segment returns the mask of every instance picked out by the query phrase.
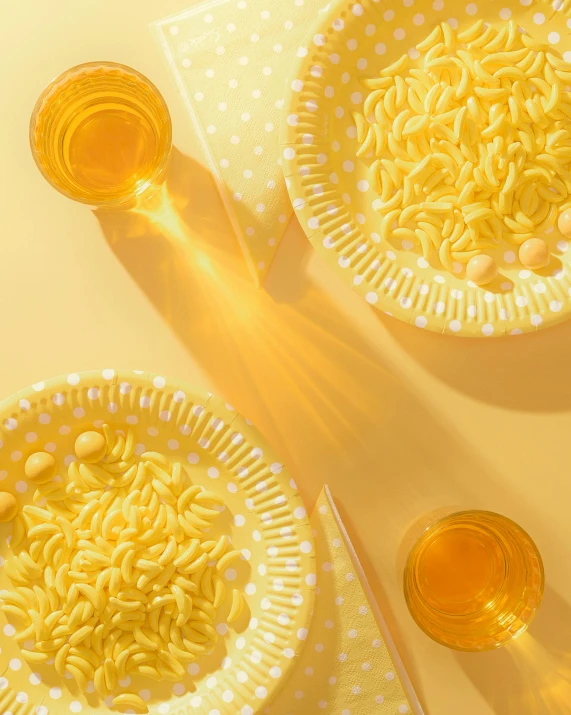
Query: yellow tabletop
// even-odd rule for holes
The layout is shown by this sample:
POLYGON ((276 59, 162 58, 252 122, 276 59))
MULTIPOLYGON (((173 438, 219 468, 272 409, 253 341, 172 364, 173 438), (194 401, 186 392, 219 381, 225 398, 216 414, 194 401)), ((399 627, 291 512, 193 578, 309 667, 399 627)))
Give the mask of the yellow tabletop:
POLYGON ((108 366, 136 368, 173 376, 218 393, 255 422, 287 462, 311 506, 325 481, 329 484, 426 711, 434 715, 558 715, 571 709, 571 544, 569 454, 571 435, 571 322, 516 339, 476 341, 425 333, 374 311, 335 277, 314 253, 295 221, 290 225, 262 291, 254 287, 202 157, 184 107, 148 23, 187 7, 189 0, 21 0, 3 5, 0 27, 0 160, 0 293, 2 313, 0 396, 54 374, 108 366), (71 65, 102 58, 134 66, 157 83, 172 111, 175 147, 168 182, 170 202, 151 215, 95 213, 56 194, 36 171, 28 146, 28 119, 37 95, 54 76, 71 65), (545 562, 547 585, 544 604, 529 633, 507 648, 487 654, 459 654, 436 645, 420 632, 406 610, 401 585, 404 534, 419 516, 441 506, 485 508, 504 513, 524 526, 536 540, 545 562))

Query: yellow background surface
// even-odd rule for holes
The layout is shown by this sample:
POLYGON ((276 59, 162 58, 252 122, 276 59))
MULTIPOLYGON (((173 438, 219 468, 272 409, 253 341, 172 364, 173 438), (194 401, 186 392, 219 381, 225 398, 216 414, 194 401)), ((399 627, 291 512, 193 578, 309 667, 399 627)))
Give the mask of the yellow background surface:
POLYGON ((217 393, 254 421, 290 468, 311 508, 324 482, 328 482, 422 702, 430 715, 564 715, 571 708, 571 543, 569 458, 571 435, 571 323, 514 339, 478 341, 428 334, 375 312, 335 277, 315 254, 296 223, 291 223, 262 290, 256 291, 202 158, 187 115, 148 23, 187 7, 189 0, 22 0, 2 6, 0 29, 0 162, 0 303, 2 311, 1 396, 54 374, 112 365, 143 369, 176 377, 217 393), (97 214, 54 193, 36 170, 28 148, 28 119, 37 95, 55 75, 77 62, 109 59, 132 65, 151 78, 162 90, 173 115, 175 147, 168 178, 169 202, 148 214, 97 214), (522 524, 536 540, 545 562, 547 586, 544 604, 528 634, 508 648, 488 654, 457 654, 432 643, 413 623, 402 596, 401 577, 407 532, 418 517, 443 505, 498 510, 522 524))

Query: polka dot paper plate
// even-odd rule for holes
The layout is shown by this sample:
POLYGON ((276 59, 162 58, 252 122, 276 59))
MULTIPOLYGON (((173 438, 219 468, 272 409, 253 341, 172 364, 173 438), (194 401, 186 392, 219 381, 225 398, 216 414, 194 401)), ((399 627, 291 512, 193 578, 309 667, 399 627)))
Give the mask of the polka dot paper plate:
MULTIPOLYGON (((223 497, 225 506, 211 533, 227 533, 242 556, 225 574, 229 588, 240 588, 245 595, 246 606, 238 621, 226 626, 230 598, 218 610, 214 625, 220 636, 214 653, 190 664, 180 682, 154 682, 139 676, 122 680, 116 692, 138 692, 152 713, 211 715, 255 715, 263 710, 284 682, 301 651, 312 613, 315 581, 315 562, 312 528, 296 486, 258 431, 231 407, 214 397, 146 373, 108 370, 76 374, 36 384, 0 405, 0 490, 15 494, 20 508, 32 502, 34 488, 24 476, 24 463, 31 453, 42 450, 54 454, 58 475, 66 479, 68 465, 74 460, 74 441, 81 432, 108 424, 118 431, 135 430, 137 455, 154 450, 184 464, 192 481, 223 497)), ((104 704, 90 682, 86 692, 78 692, 74 680, 58 677, 52 664, 32 665, 23 660, 13 624, 0 612, 0 712, 27 715, 106 712, 111 698, 104 704)), ((10 554, 12 524, 0 524, 0 589, 13 590, 3 565, 10 554)))
POLYGON ((472 2, 441 0, 341 0, 330 5, 299 50, 282 115, 282 163, 294 209, 312 244, 347 282, 372 305, 418 327, 452 335, 481 336, 515 335, 550 326, 568 317, 571 312, 571 253, 568 242, 556 227, 543 236, 552 252, 549 267, 535 271, 525 270, 517 255, 518 247, 503 240, 489 252, 498 264, 499 276, 484 288, 467 281, 463 264, 454 263, 454 272, 447 272, 434 257, 426 261, 417 242, 380 238, 381 215, 373 207, 379 196, 369 182, 370 159, 356 157, 357 141, 352 112, 361 111, 367 91, 359 81, 364 77, 379 77, 381 71, 408 51, 412 68, 420 53, 414 47, 429 35, 436 25, 445 20, 460 33, 480 18, 498 29, 510 18, 537 40, 551 44, 567 60, 571 58, 571 35, 567 28, 569 14, 562 0, 512 0, 472 2))

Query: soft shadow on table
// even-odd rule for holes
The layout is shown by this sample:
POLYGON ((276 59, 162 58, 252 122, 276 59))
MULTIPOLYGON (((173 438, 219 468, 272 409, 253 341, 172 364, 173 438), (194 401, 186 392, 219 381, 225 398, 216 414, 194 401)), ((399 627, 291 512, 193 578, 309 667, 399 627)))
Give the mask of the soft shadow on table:
POLYGON ((400 580, 395 579, 397 551, 407 527, 420 515, 450 502, 468 504, 478 508, 494 508, 494 497, 503 498, 497 477, 466 445, 460 436, 403 383, 389 373, 382 360, 329 293, 306 270, 312 249, 304 236, 294 231, 279 249, 264 291, 254 288, 213 181, 206 168, 174 150, 164 191, 136 212, 95 212, 108 244, 120 262, 212 380, 217 392, 253 421, 290 467, 310 505, 315 502, 321 484, 328 482, 335 498, 350 514, 346 523, 352 535, 358 531, 351 526, 359 523, 358 550, 416 688, 422 690, 410 654, 387 607, 386 591, 393 602, 402 597, 400 580), (359 510, 369 510, 376 504, 379 519, 359 521, 359 510))
POLYGON ((496 651, 472 654, 458 653, 456 657, 460 665, 497 715, 568 715, 571 711, 571 608, 553 590, 547 587, 542 605, 528 632, 509 645, 496 651))
POLYGON ((379 314, 379 319, 384 326, 412 357, 436 377, 453 388, 483 402, 525 411, 551 411, 568 410, 571 406, 571 380, 566 379, 571 348, 571 320, 538 332, 514 337, 477 339, 449 336, 421 330, 390 317, 379 314))

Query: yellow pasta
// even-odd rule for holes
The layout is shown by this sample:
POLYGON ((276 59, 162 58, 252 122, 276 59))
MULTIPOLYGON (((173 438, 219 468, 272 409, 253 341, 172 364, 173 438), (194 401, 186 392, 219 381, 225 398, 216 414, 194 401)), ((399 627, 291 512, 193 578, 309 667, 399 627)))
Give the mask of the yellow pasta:
POLYGON ((376 144, 376 136, 375 131, 373 126, 369 126, 366 136, 361 146, 357 152, 357 156, 365 156, 372 152, 376 144))
MULTIPOLYGON (((67 483, 42 485, 35 499, 46 499, 46 506, 26 505, 15 524, 16 538, 12 540, 13 556, 5 562, 6 572, 15 590, 2 592, 0 609, 17 624, 16 641, 29 641, 21 655, 32 664, 43 664, 54 658, 54 668, 62 678, 67 672, 84 691, 90 679, 101 697, 113 694, 119 680, 131 674, 176 681, 185 673, 185 665, 213 649, 219 636, 212 624, 227 595, 223 574, 240 555, 225 534, 211 541, 205 535, 219 515, 223 499, 193 483, 181 464, 173 464, 160 453, 149 452, 135 458, 134 433, 116 433, 106 424, 102 435, 92 432, 81 434, 81 453, 93 462, 73 462, 68 469, 67 483), (90 440, 105 453, 96 464, 90 440)), ((115 708, 147 712, 146 704, 135 693, 123 693, 112 699, 115 708)), ((234 589, 228 622, 237 619, 244 606, 242 593, 234 589)), ((366 133, 377 134, 367 122, 366 133)))
POLYGON ((382 240, 415 238, 426 258, 435 249, 440 265, 451 272, 455 261, 465 263, 480 252, 504 240, 516 244, 554 224, 558 211, 568 204, 571 187, 571 66, 557 54, 519 31, 514 21, 497 29, 480 21, 458 35, 446 21, 437 26, 416 48, 421 52, 418 66, 408 70, 409 59, 404 55, 380 72, 380 78, 361 81, 371 92, 364 100, 365 114, 355 113, 360 157, 370 155, 372 146, 376 144, 369 182, 382 200, 374 206, 381 215, 380 233, 382 240))
POLYGON ((133 710, 139 713, 148 713, 148 708, 144 700, 138 695, 131 693, 123 693, 112 699, 112 705, 119 710, 133 710))
MULTIPOLYGON (((424 109, 423 105, 423 101, 420 95, 415 91, 413 87, 408 88, 407 97, 408 103, 412 110, 418 113, 422 113, 424 109)), ((426 97, 426 95, 423 96, 426 97)))
POLYGON ((392 85, 386 92, 383 99, 383 103, 385 112, 391 121, 394 119, 396 112, 396 87, 392 85))
POLYGON ((386 142, 386 134, 380 125, 375 123, 373 127, 375 134, 375 156, 380 156, 385 146, 386 142))
POLYGON ((417 45, 417 49, 422 52, 425 52, 432 48, 440 39, 442 35, 442 31, 440 26, 436 26, 426 39, 417 45))
POLYGON ((429 239, 427 235, 424 231, 419 228, 415 229, 415 234, 418 238, 421 245, 424 258, 428 259, 432 251, 432 247, 429 239))
POLYGON ((379 89, 390 86, 391 82, 391 78, 387 77, 382 77, 378 78, 361 78, 361 82, 363 86, 369 89, 379 89))
POLYGON ((403 71, 407 65, 409 61, 409 56, 405 53, 395 62, 381 71, 381 77, 393 77, 403 71))
POLYGON ((244 606, 244 601, 242 593, 237 589, 233 589, 232 602, 230 612, 227 619, 229 623, 233 622, 239 618, 243 610, 244 606))

